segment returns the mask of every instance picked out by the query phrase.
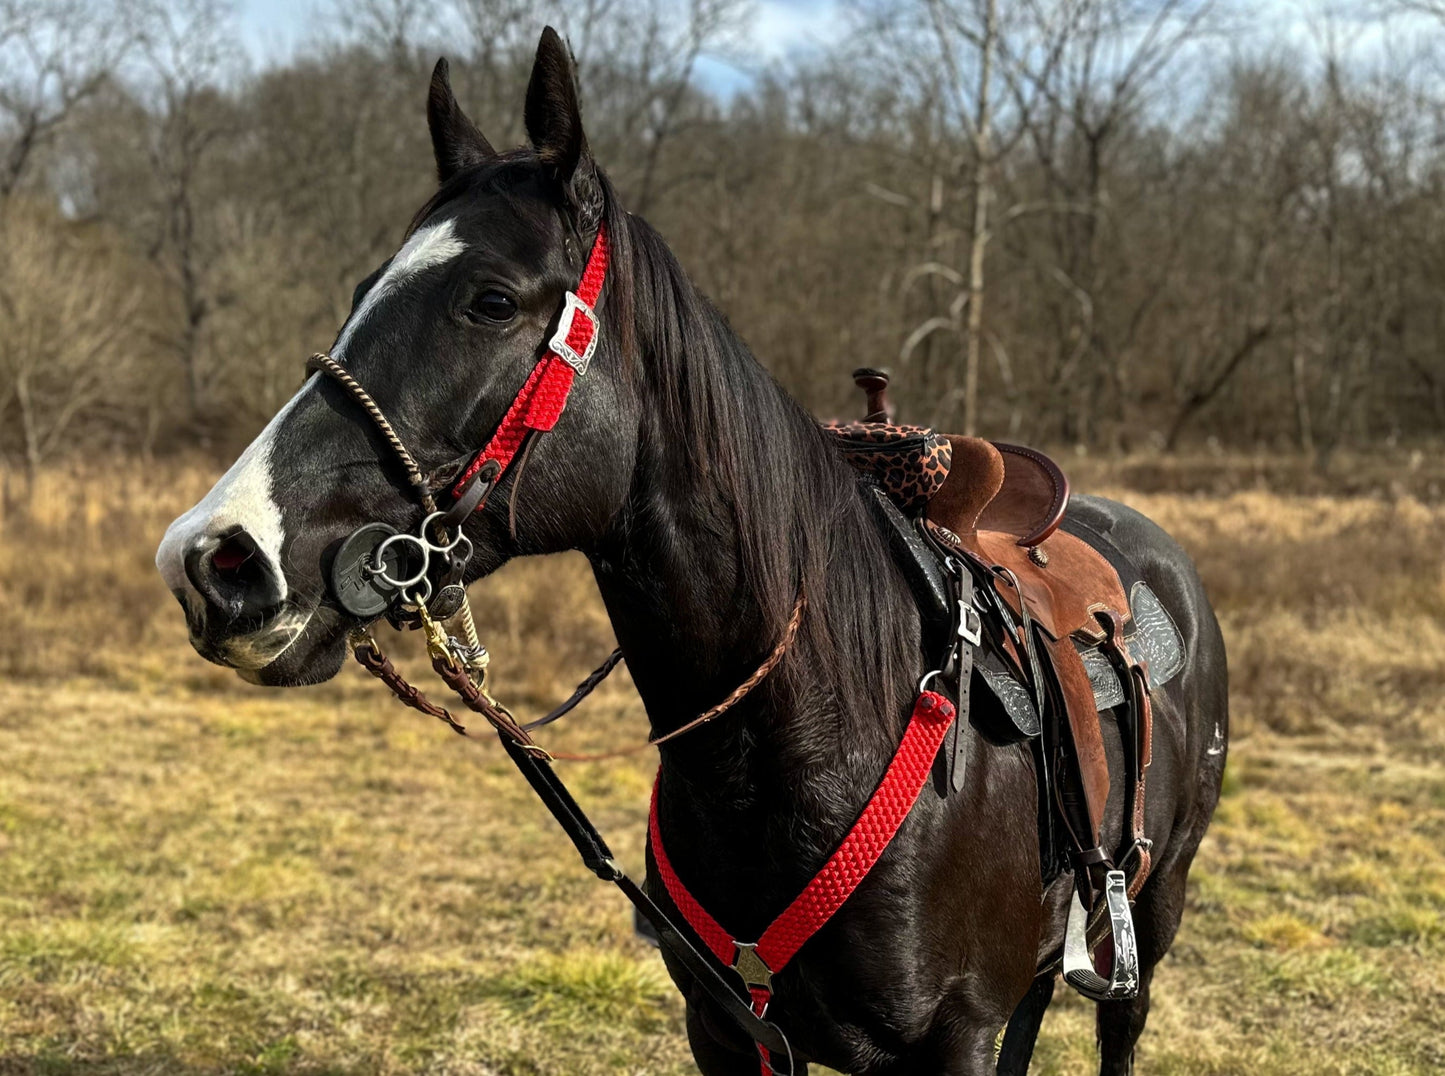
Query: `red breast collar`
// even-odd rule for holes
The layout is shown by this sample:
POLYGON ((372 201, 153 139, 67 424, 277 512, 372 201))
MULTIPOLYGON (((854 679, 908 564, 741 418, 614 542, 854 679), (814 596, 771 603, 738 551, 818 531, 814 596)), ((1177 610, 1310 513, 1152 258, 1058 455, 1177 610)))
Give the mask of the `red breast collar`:
POLYGON ((489 461, 496 464, 496 481, 507 470, 529 433, 552 430, 565 407, 575 377, 586 372, 598 342, 599 322, 594 310, 605 280, 609 256, 607 232, 603 224, 599 229, 576 292, 567 291, 556 331, 486 446, 474 458, 452 488, 452 497, 459 497, 468 484, 489 461))
MULTIPOLYGON (((867 876, 897 832, 920 795, 945 734, 956 714, 954 705, 940 693, 923 690, 916 699, 904 737, 887 770, 862 813, 826 864, 755 943, 739 942, 722 927, 690 893, 673 868, 663 847, 657 810, 657 784, 654 788, 649 818, 649 843, 661 878, 672 901, 693 930, 722 964, 736 969, 749 989, 756 1015, 764 1016, 771 997, 771 978, 789 962, 803 944, 833 916, 867 876)), ((764 1075, 771 1071, 766 1049, 759 1047, 764 1075)))

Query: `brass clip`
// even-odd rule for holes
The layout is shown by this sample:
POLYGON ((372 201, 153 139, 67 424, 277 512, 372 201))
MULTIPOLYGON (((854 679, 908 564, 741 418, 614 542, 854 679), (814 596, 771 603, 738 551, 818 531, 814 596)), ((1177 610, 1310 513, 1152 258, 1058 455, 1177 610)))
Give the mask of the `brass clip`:
POLYGON ((424 604, 420 604, 417 608, 421 621, 429 655, 435 660, 442 660, 452 667, 459 667, 456 658, 452 651, 450 641, 442 624, 433 618, 424 604))

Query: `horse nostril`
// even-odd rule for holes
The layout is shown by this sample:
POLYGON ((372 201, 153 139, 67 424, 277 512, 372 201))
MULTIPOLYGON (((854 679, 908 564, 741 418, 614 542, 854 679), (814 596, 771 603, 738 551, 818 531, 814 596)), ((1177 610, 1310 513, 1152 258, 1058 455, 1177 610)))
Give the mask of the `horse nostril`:
POLYGON ((268 595, 274 588, 273 572, 266 557, 252 537, 244 531, 238 531, 222 539, 210 555, 211 573, 219 588, 234 600, 238 599, 249 605, 265 602, 263 595, 268 595))
POLYGON ((211 563, 214 570, 219 577, 229 582, 243 584, 247 566, 256 557, 257 547, 253 539, 244 532, 239 532, 223 540, 211 555, 211 563))
POLYGON ((244 530, 234 530, 228 535, 198 540, 186 556, 186 570, 192 584, 208 605, 219 610, 228 621, 267 616, 284 598, 284 588, 277 569, 255 539, 244 530))

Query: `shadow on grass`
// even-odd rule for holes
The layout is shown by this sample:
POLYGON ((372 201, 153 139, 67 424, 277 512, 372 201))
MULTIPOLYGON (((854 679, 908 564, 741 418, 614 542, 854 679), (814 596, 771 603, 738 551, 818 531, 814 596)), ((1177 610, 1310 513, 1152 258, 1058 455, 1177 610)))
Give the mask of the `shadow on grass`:
POLYGON ((95 1059, 75 1059, 56 1053, 0 1054, 0 1076, 222 1076, 280 1076, 291 1073, 304 1073, 308 1076, 373 1076, 378 1070, 376 1065, 327 1065, 299 1059, 293 1049, 265 1050, 251 1062, 198 1065, 184 1061, 172 1053, 160 1051, 137 1055, 95 1059))
POLYGON ((186 1060, 168 1049, 147 1049, 142 1052, 99 1058, 80 1058, 68 1055, 61 1043, 48 1044, 35 1052, 0 1054, 0 1076, 222 1076, 279 1076, 283 1074, 304 1072, 309 1076, 369 1076, 379 1070, 375 1064, 340 1064, 304 1058, 295 1036, 285 1035, 249 1053, 249 1059, 201 1064, 186 1060))

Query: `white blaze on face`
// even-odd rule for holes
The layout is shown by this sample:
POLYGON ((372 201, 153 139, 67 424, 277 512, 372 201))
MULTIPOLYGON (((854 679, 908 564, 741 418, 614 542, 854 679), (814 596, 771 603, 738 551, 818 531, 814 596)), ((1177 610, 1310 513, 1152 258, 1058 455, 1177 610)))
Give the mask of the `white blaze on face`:
POLYGON ((410 278, 430 267, 442 264, 461 254, 466 247, 455 233, 455 222, 449 219, 419 229, 410 236, 388 265, 386 270, 368 291, 342 330, 332 351, 332 356, 339 361, 343 359, 345 350, 356 330, 377 308, 388 297, 410 278))
POLYGON ((281 511, 272 496, 270 460, 276 432, 305 393, 310 390, 315 378, 315 374, 275 416, 202 500, 170 524, 157 553, 156 564, 167 586, 173 591, 191 590, 184 568, 185 553, 198 538, 217 535, 240 526, 255 540, 260 555, 273 564, 280 564, 283 533, 281 511))
MULTIPOLYGON (((271 462, 274 443, 289 413, 315 384, 315 374, 276 415, 202 501, 171 523, 159 548, 155 561, 169 589, 192 595, 184 567, 185 554, 198 540, 238 528, 244 529, 256 543, 259 555, 279 567, 284 536, 281 510, 275 499, 271 462)), ((344 326, 331 353, 339 361, 358 326, 371 316, 380 304, 410 279, 427 268, 448 262, 463 252, 465 246, 456 235, 455 222, 449 219, 417 230, 408 238, 344 326)))

